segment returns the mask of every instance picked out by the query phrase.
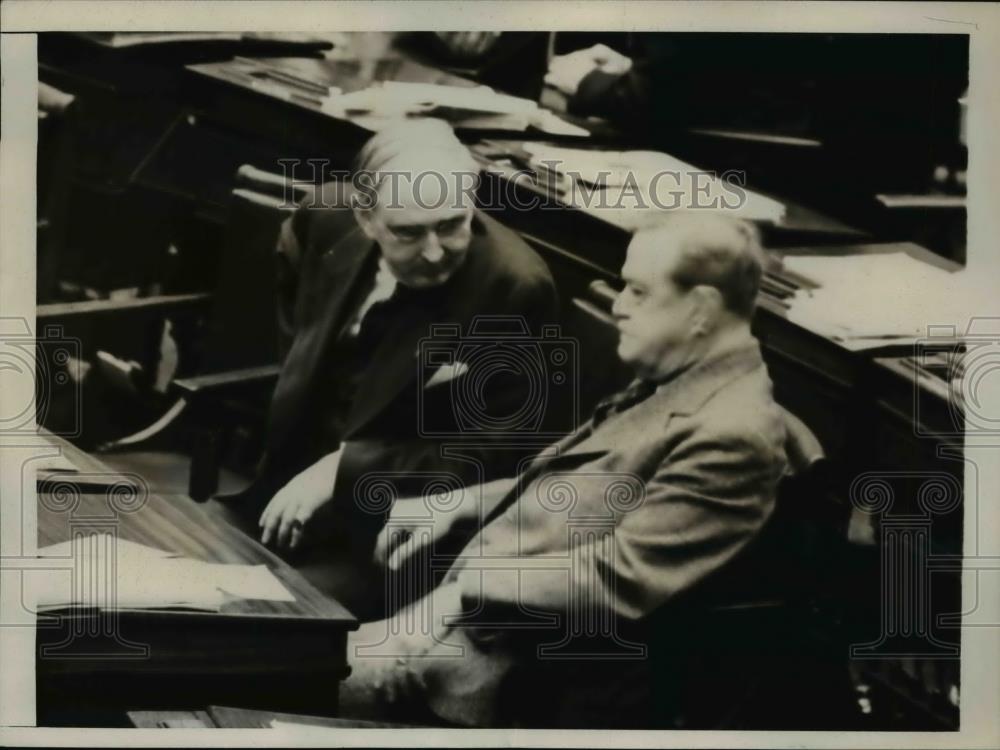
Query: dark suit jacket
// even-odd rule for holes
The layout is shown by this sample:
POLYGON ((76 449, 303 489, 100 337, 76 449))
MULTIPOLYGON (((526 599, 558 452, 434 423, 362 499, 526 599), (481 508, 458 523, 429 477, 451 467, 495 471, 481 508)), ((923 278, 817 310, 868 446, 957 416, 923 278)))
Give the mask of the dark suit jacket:
MULTIPOLYGON (((470 542, 442 586, 459 586, 466 612, 479 613, 479 622, 503 622, 497 612, 519 613, 517 620, 556 612, 558 627, 534 631, 529 648, 481 647, 476 641, 477 629, 453 627, 446 643, 464 645, 466 657, 428 660, 426 684, 436 686, 427 699, 446 719, 488 723, 496 719, 495 688, 484 682, 484 674, 499 680, 513 668, 537 669, 537 644, 549 644, 553 660, 560 656, 559 642, 600 623, 615 625, 615 633, 596 633, 619 659, 632 645, 612 642, 666 604, 724 569, 759 533, 774 510, 776 487, 786 468, 786 430, 782 411, 772 399, 770 381, 755 341, 746 346, 689 369, 641 403, 593 427, 592 422, 538 456, 508 491, 497 512, 470 542)), ((578 686, 604 695, 612 712, 626 685, 578 686)), ((549 696, 521 695, 520 705, 550 700, 549 696)), ((454 644, 431 648, 431 654, 447 655, 454 644)), ((571 694, 577 687, 563 684, 562 689, 571 694)), ((627 663, 617 662, 625 676, 627 663)))
MULTIPOLYGON (((478 212, 473 221, 473 238, 464 264, 445 285, 396 310, 359 378, 360 384, 340 436, 343 451, 334 494, 352 503, 356 480, 374 471, 398 480, 447 473, 463 484, 500 470, 487 450, 469 449, 484 465, 440 455, 443 445, 463 444, 463 438, 422 438, 433 421, 433 434, 444 435, 454 406, 453 381, 426 388, 433 366, 422 367, 417 355, 421 340, 429 337, 433 324, 455 324, 467 336, 476 316, 521 316, 532 333, 556 320, 556 298, 552 276, 543 261, 515 233, 478 212)), ((363 273, 374 273, 378 247, 362 233, 349 209, 301 209, 283 225, 278 251, 284 274, 279 311, 287 352, 271 405, 266 455, 258 483, 265 500, 291 477, 338 447, 325 431, 326 415, 321 408, 332 385, 328 377, 330 364, 338 358, 338 335, 357 306, 356 284, 363 273)), ((520 395, 501 378, 487 384, 487 397, 500 402, 520 395)))

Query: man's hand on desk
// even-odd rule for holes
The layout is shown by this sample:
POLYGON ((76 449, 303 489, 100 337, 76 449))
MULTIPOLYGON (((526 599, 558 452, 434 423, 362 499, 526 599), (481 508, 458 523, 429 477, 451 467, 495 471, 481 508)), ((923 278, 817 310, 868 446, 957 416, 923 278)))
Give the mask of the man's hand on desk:
POLYGON ((623 75, 631 69, 633 60, 602 44, 598 44, 589 48, 553 57, 544 79, 545 83, 568 96, 574 96, 581 82, 588 74, 597 69, 612 75, 623 75))
POLYGON ((337 451, 326 456, 293 478, 272 498, 260 517, 261 540, 264 545, 274 542, 276 547, 283 549, 294 549, 301 543, 306 525, 323 505, 331 501, 341 453, 337 451))

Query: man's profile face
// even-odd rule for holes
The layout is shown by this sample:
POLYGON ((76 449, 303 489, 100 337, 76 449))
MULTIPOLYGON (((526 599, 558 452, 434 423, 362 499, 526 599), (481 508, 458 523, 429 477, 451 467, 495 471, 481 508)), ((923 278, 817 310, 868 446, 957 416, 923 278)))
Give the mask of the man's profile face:
POLYGON ((621 273, 626 286, 616 299, 613 310, 620 337, 617 352, 622 361, 631 366, 641 378, 667 375, 683 358, 682 348, 691 338, 693 306, 689 295, 670 280, 670 273, 677 258, 676 248, 659 238, 650 239, 637 235, 629 246, 626 260, 621 273))
POLYGON ((433 176, 415 180, 407 179, 385 180, 378 190, 378 204, 367 212, 367 221, 360 219, 368 235, 377 241, 384 259, 399 282, 412 288, 427 288, 443 284, 455 273, 465 260, 472 237, 471 223, 473 214, 472 200, 458 190, 452 175, 445 174, 443 179, 433 176))

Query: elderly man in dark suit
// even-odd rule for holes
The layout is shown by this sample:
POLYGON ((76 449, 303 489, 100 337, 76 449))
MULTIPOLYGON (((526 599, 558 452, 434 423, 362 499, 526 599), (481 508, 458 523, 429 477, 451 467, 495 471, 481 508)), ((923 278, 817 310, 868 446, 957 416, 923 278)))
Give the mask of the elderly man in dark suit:
MULTIPOLYGON (((679 215, 657 229, 639 231, 631 242, 622 272, 625 286, 612 308, 620 334, 618 355, 634 368, 638 380, 597 407, 590 421, 534 459, 517 477, 466 490, 430 513, 422 499, 398 500, 379 541, 378 554, 391 568, 464 530, 467 544, 433 593, 399 612, 394 620, 366 624, 350 638, 352 674, 341 690, 342 713, 390 715, 419 707, 454 723, 485 726, 513 717, 501 713, 500 689, 512 669, 529 671, 543 661, 537 638, 528 649, 514 646, 526 630, 497 627, 513 617, 537 629, 546 616, 564 624, 559 632, 541 631, 555 660, 576 629, 586 636, 589 651, 635 648, 625 633, 642 632, 641 624, 663 606, 725 568, 757 536, 774 509, 776 486, 786 467, 786 427, 750 324, 762 270, 759 245, 754 228, 723 215, 679 215)), ((539 700, 552 708, 581 685, 564 683, 542 697, 530 679, 514 698, 520 709, 539 700)), ((613 715, 623 694, 641 692, 642 682, 604 684, 606 700, 597 701, 587 719, 598 724, 601 706, 613 715)))
MULTIPOLYGON (((455 411, 454 385, 467 374, 460 362, 433 370, 421 362, 417 352, 436 324, 448 324, 466 335, 477 316, 500 316, 521 324, 527 335, 556 319, 554 283, 544 262, 517 235, 475 209, 472 189, 479 167, 443 122, 394 125, 374 137, 360 153, 352 188, 331 200, 331 186, 317 198, 317 205, 297 211, 283 228, 278 250, 286 280, 280 314, 289 345, 271 407, 266 456, 251 495, 268 501, 260 517, 263 542, 295 548, 304 539, 323 540, 328 533, 339 534, 338 550, 347 544, 369 562, 380 517, 355 508, 355 482, 373 471, 396 476, 437 474, 454 486, 483 480, 496 470, 489 453, 470 448, 460 459, 444 452, 462 445, 461 434, 449 440, 422 439, 423 433, 448 434, 448 429, 432 429, 427 420, 448 421, 455 411)), ((518 387, 500 377, 488 380, 481 395, 487 405, 503 413, 505 399, 518 398, 518 387)))

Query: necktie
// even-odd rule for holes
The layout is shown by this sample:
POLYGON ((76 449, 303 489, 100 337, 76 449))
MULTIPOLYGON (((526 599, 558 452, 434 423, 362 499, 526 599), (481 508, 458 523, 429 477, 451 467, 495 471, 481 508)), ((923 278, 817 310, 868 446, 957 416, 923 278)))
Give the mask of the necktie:
POLYGON ((610 415, 622 412, 645 400, 655 392, 660 383, 654 381, 642 380, 636 380, 623 390, 599 402, 594 411, 592 420, 594 428, 607 419, 610 415))

